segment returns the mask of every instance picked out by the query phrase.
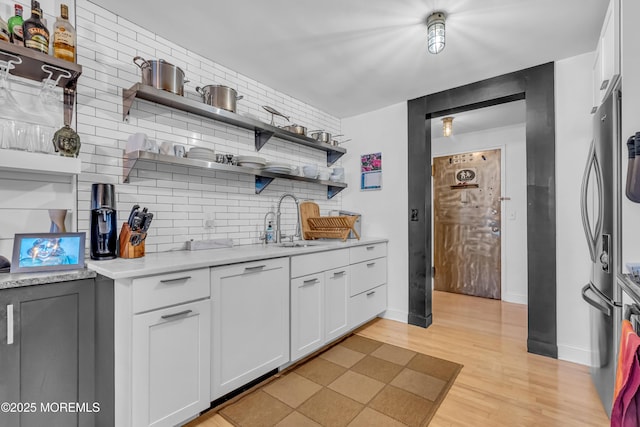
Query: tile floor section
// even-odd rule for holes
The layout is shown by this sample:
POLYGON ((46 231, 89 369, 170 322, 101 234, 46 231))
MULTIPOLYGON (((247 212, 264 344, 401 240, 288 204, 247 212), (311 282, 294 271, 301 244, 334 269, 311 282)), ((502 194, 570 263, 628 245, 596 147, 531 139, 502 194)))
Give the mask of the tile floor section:
POLYGON ((423 426, 428 424, 462 367, 458 364, 359 336, 353 335, 310 360, 286 372, 279 378, 270 382, 220 410, 220 414, 231 423, 239 427, 262 426, 336 426, 423 426))

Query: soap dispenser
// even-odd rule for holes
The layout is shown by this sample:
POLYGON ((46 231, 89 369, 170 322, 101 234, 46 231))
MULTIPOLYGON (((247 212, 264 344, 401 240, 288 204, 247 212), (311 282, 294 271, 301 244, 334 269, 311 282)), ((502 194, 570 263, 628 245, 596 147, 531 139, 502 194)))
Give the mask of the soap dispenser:
POLYGON ((269 220, 268 225, 266 231, 265 238, 265 242, 266 244, 273 243, 274 241, 274 234, 272 224, 271 220, 270 222, 269 220))

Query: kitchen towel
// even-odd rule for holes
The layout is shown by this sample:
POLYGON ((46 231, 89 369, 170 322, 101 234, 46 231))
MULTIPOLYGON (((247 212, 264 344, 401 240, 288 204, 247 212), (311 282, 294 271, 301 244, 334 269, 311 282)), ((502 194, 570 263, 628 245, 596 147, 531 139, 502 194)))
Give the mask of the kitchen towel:
POLYGON ((613 405, 611 416, 611 427, 636 427, 640 425, 640 360, 638 355, 638 351, 640 347, 640 337, 636 334, 630 321, 623 319, 620 346, 614 391, 613 405))

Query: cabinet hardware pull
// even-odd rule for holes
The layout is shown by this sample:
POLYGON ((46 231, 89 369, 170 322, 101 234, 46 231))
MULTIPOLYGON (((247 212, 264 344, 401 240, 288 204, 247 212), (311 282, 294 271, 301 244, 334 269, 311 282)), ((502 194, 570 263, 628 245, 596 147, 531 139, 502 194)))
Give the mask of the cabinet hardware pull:
POLYGON ((375 249, 375 246, 367 246, 366 248, 367 250, 371 250, 375 249))
POLYGON ((334 272, 334 277, 340 276, 346 273, 346 271, 345 270, 341 270, 343 271, 334 272))
POLYGON ((192 278, 191 276, 185 276, 183 277, 179 277, 177 278, 160 280, 160 283, 168 283, 175 282, 179 281, 188 280, 192 278))
POLYGON ((190 310, 186 310, 179 312, 175 313, 161 316, 162 319, 167 319, 188 314, 192 312, 192 310, 188 309, 190 310))
POLYGON ((375 265, 375 262, 371 262, 373 263, 369 263, 365 264, 368 266, 366 267, 371 267, 375 265))
POLYGON ((316 283, 319 281, 316 277, 315 279, 311 279, 303 281, 303 286, 305 286, 316 283))
POLYGON ((372 292, 368 292, 366 295, 366 296, 370 296, 376 293, 374 292, 376 291, 370 291, 372 292))
POLYGON ((256 266, 250 267, 245 267, 245 271, 252 271, 262 269, 266 267, 266 265, 260 265, 256 266))
POLYGON ((10 345, 14 343, 14 321, 13 304, 9 304, 8 306, 7 304, 7 345, 10 345))

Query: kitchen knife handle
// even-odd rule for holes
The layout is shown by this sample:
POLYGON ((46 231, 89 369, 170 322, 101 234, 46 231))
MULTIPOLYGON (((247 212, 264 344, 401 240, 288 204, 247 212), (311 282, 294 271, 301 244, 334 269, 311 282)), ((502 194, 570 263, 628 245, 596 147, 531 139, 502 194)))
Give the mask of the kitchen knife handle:
POLYGON ((192 278, 191 276, 184 276, 182 277, 174 278, 170 279, 166 279, 160 280, 160 283, 170 283, 180 281, 188 280, 192 278))
POLYGON ((162 319, 168 319, 184 315, 188 314, 192 312, 192 310, 188 309, 190 310, 186 310, 179 312, 175 313, 161 316, 162 319))
POLYGON ((14 321, 13 304, 9 304, 8 306, 7 304, 7 345, 12 345, 14 342, 14 321))

